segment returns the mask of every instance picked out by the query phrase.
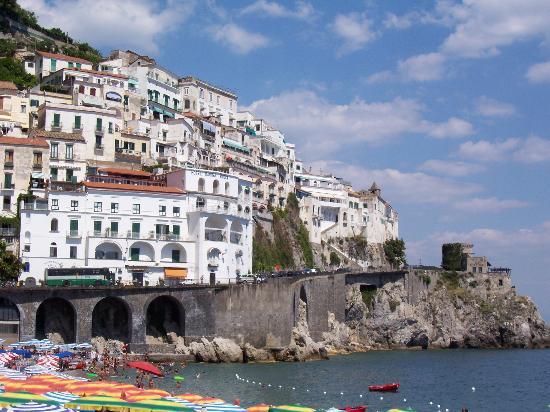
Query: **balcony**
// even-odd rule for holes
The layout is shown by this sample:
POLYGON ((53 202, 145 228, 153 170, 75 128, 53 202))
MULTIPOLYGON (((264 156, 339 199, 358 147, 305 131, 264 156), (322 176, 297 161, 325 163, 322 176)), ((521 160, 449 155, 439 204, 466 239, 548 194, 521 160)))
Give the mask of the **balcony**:
POLYGON ((73 125, 72 129, 74 133, 77 133, 82 132, 82 125, 80 124, 73 124, 73 125))
POLYGON ((0 190, 13 190, 15 188, 15 184, 13 183, 6 184, 5 182, 0 182, 0 190))
POLYGON ((43 166, 43 164, 41 163, 33 163, 33 169, 36 169, 41 170, 43 166))
POLYGON ((181 235, 177 234, 156 234, 156 238, 157 240, 174 241, 178 241, 182 240, 181 235))
POLYGON ((219 258, 215 257, 211 258, 208 258, 208 266, 214 267, 218 267, 219 265, 219 258))
POLYGON ((226 241, 226 237, 225 230, 221 229, 217 229, 205 228, 205 240, 210 241, 224 242, 226 241))
POLYGON ((4 164, 4 169, 13 169, 14 163, 13 165, 13 161, 6 161, 4 164))
POLYGON ((105 127, 103 126, 96 126, 94 130, 94 133, 97 135, 104 135, 105 133, 105 127))
POLYGON ((67 232, 66 236, 67 238, 78 239, 82 237, 78 230, 71 230, 67 232))
POLYGON ((104 152, 104 146, 100 144, 96 144, 94 148, 94 154, 99 156, 103 156, 104 152))
POLYGON ((61 131, 62 129, 62 123, 58 123, 52 122, 51 125, 51 130, 54 131, 61 131))
POLYGON ((23 202, 22 206, 22 210, 30 210, 47 211, 48 209, 48 203, 46 202, 41 201, 38 201, 34 202, 23 202))
POLYGON ((176 95, 179 95, 179 91, 177 88, 170 85, 159 80, 154 78, 152 73, 148 73, 147 77, 149 82, 159 87, 163 88, 172 93, 176 95))

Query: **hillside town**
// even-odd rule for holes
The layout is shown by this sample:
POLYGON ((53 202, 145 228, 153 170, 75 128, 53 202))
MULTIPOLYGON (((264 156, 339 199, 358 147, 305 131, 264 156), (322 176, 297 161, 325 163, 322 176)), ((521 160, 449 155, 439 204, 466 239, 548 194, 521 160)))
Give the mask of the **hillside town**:
POLYGON ((231 283, 252 272, 253 235, 257 216, 285 206, 290 195, 295 195, 299 203, 299 216, 308 231, 311 244, 320 244, 336 238, 361 237, 368 243, 381 243, 398 237, 398 214, 381 195, 381 190, 374 181, 368 189, 360 190, 333 174, 315 172, 301 161, 294 144, 269 121, 247 111, 239 111, 237 93, 193 76, 182 76, 158 64, 153 58, 130 51, 115 50, 99 64, 66 55, 40 51, 19 54, 25 69, 39 80, 38 86, 21 91, 12 82, 0 81, 0 161, 2 208, 0 236, 25 265, 20 279, 29 285, 43 284, 48 273, 60 277, 85 268, 114 274, 114 281, 131 284, 231 283))

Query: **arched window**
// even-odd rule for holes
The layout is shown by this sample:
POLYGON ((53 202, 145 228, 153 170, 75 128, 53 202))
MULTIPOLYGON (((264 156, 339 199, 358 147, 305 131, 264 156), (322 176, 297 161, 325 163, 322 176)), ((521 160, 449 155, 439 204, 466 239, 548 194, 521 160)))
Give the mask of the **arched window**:
POLYGON ((185 99, 184 104, 185 109, 190 109, 190 101, 189 99, 185 99))
POLYGON ((83 85, 80 85, 78 89, 78 92, 82 94, 86 93, 85 92, 85 89, 83 85))
POLYGON ((206 204, 206 202, 204 198, 199 196, 196 200, 196 207, 199 208, 203 208, 206 204))
POLYGON ((58 230, 58 220, 55 218, 51 220, 50 227, 50 231, 53 232, 57 232, 58 230))
POLYGON ((214 194, 218 194, 219 190, 219 182, 218 180, 214 180, 213 185, 213 192, 214 194))
POLYGON ((230 186, 229 182, 226 182, 225 185, 225 195, 229 195, 230 186))
POLYGON ((50 245, 50 257, 57 257, 57 246, 55 242, 52 242, 50 245))
POLYGON ((198 182, 198 191, 203 192, 205 191, 205 182, 203 178, 200 178, 198 182))
POLYGON ((95 88, 91 88, 90 90, 90 94, 91 96, 95 96, 96 94, 96 90, 95 88))
POLYGON ((247 215, 250 211, 250 210, 249 206, 246 206, 245 209, 245 213, 247 213, 247 215))

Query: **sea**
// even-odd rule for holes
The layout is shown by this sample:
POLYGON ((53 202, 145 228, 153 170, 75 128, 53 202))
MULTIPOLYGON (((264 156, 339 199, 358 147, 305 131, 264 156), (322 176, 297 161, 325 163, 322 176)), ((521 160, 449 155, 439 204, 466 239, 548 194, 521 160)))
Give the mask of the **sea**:
POLYGON ((471 411, 550 411, 550 350, 454 350, 405 351, 378 351, 331 357, 330 360, 295 363, 205 364, 189 364, 177 371, 165 366, 166 376, 155 380, 156 386, 175 394, 190 393, 218 397, 230 402, 237 400, 245 407, 261 403, 277 405, 298 404, 318 409, 339 408, 349 406, 368 405, 368 411, 386 411, 391 408, 405 409, 410 408, 416 411, 461 411, 463 407, 471 411), (401 386, 398 393, 373 393, 368 391, 368 385, 399 382, 401 386), (175 374, 184 377, 180 388, 176 387, 175 374))

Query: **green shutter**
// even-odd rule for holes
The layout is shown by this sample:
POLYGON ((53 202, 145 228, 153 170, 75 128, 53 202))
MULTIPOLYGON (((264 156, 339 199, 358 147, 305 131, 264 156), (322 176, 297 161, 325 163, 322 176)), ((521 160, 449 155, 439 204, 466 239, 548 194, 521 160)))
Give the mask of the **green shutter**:
POLYGON ((51 59, 50 61, 51 67, 51 72, 56 71, 56 59, 51 59))
POLYGON ((74 67, 74 63, 72 62, 68 62, 68 68, 73 68, 74 67))
POLYGON ((130 259, 133 261, 137 261, 139 260, 140 248, 138 247, 132 247, 130 250, 130 259))
POLYGON ((102 128, 102 120, 101 118, 97 118, 96 121, 96 130, 101 130, 102 128))
POLYGON ((4 186, 6 189, 11 188, 12 182, 12 174, 5 174, 4 186))
POLYGON ((180 235, 180 226, 178 225, 173 225, 173 231, 172 231, 174 235, 180 235))
POLYGON ((140 232, 140 223, 132 223, 132 233, 139 234, 140 232))
POLYGON ((74 128, 76 129, 80 129, 81 127, 81 116, 75 116, 74 123, 75 123, 74 128))
POLYGON ((118 222, 114 221, 112 221, 110 225, 111 233, 118 233, 118 222))
POLYGON ((180 250, 174 249, 173 249, 171 253, 172 255, 172 262, 175 263, 180 262, 180 250))
POLYGON ((78 220, 70 220, 70 231, 78 231, 78 220))
POLYGON ((102 222, 100 221, 94 221, 94 232, 99 233, 101 232, 102 226, 102 222))
POLYGON ((80 69, 81 67, 81 63, 76 63, 76 67, 80 69))
POLYGON ((58 113, 54 113, 53 121, 53 125, 56 127, 58 127, 60 124, 60 114, 58 113))
POLYGON ((141 149, 142 153, 144 153, 148 150, 146 149, 147 147, 146 143, 142 143, 142 145, 141 149))

